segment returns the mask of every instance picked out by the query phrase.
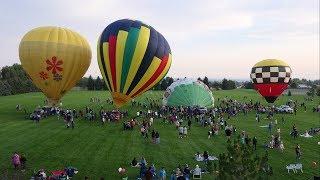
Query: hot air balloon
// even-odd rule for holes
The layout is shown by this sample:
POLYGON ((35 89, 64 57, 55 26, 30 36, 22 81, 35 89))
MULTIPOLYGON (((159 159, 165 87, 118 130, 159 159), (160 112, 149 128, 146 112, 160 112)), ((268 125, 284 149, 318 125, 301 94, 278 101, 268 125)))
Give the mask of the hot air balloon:
POLYGON ((288 86, 289 81, 290 83, 291 75, 292 71, 288 64, 281 60, 271 59, 267 59, 259 62, 254 65, 251 71, 251 72, 250 76, 253 83, 255 89, 265 98, 268 103, 273 103, 282 93, 288 86))
POLYGON ((188 107, 188 106, 195 107, 205 107, 210 108, 214 106, 214 99, 212 93, 208 87, 207 85, 200 81, 196 81, 191 79, 180 79, 171 84, 166 90, 163 96, 163 105, 177 107, 181 106, 188 107))
POLYGON ((47 96, 49 105, 53 106, 57 105, 62 96, 76 84, 78 80, 83 77, 89 66, 91 61, 91 50, 89 44, 82 36, 75 32, 65 28, 57 27, 40 27, 32 30, 25 34, 20 43, 19 52, 20 59, 22 66, 37 87, 47 96))
POLYGON ((121 107, 127 102, 143 93, 154 86, 157 83, 165 76, 169 69, 171 64, 171 51, 168 43, 164 37, 152 27, 136 20, 123 19, 114 22, 107 26, 103 31, 98 41, 97 48, 97 54, 99 67, 103 77, 111 93, 114 102, 117 107, 121 107))

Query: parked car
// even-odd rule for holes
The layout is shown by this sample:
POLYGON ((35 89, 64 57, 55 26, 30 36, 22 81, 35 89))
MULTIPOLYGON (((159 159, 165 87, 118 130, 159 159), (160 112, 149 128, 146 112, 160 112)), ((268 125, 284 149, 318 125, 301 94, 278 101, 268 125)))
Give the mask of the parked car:
POLYGON ((282 113, 288 113, 292 114, 293 112, 293 110, 290 106, 286 105, 282 105, 276 108, 276 110, 277 112, 282 113))

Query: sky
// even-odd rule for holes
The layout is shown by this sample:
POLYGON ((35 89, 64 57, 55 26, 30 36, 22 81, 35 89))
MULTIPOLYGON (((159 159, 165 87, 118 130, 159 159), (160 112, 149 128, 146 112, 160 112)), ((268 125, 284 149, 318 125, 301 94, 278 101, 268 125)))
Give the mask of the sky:
POLYGON ((319 79, 319 0, 193 0, 88 0, 56 0, 52 1, 34 0, 22 1, 14 0, 0 2, 0 22, 1 26, 0 35, 0 46, 1 52, 0 67, 20 62, 18 50, 20 41, 24 34, 35 27, 44 26, 59 26, 71 29, 79 33, 87 39, 92 49, 92 57, 91 64, 85 76, 101 76, 96 57, 96 44, 99 36, 105 27, 116 20, 125 18, 136 19, 152 26, 166 38, 171 48, 173 59, 168 75, 174 77, 185 77, 194 78, 207 76, 211 79, 220 79, 225 78, 246 80, 253 65, 257 62, 264 59, 281 59, 285 61, 291 66, 293 73, 292 78, 319 79))

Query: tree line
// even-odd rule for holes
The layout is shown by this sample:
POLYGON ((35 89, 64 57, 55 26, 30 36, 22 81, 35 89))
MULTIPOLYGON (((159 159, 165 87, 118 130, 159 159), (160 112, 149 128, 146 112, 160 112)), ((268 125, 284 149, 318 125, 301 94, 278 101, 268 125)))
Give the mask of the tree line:
MULTIPOLYGON (((20 64, 15 64, 11 66, 6 66, 0 69, 0 96, 12 95, 30 92, 35 92, 40 90, 32 83, 30 78, 24 70, 20 64)), ((253 85, 251 81, 241 82, 236 81, 224 78, 224 79, 220 81, 215 80, 211 82, 206 75, 204 78, 197 78, 197 80, 201 81, 205 84, 211 89, 219 90, 220 89, 225 90, 229 90, 237 88, 253 89, 253 85)), ((80 79, 76 86, 88 90, 108 90, 108 89, 103 79, 98 76, 96 79, 91 76, 87 77, 84 77, 80 79)), ((304 84, 310 86, 311 88, 307 95, 320 95, 320 80, 310 80, 294 78, 290 84, 290 88, 297 88, 299 84, 304 84)), ((152 89, 153 90, 165 91, 174 81, 174 78, 170 77, 166 77, 155 85, 152 89)))
MULTIPOLYGON (((108 90, 108 89, 104 80, 98 76, 97 78, 93 78, 91 75, 88 77, 84 77, 78 82, 76 86, 80 87, 84 89, 91 90, 108 90)), ((171 77, 167 77, 155 85, 152 89, 153 90, 166 90, 168 86, 169 86, 173 83, 174 79, 171 77)))
MULTIPOLYGON (((89 90, 108 90, 108 89, 103 79, 98 76, 97 78, 93 78, 91 75, 88 77, 84 77, 78 82, 76 86, 89 90)), ((237 88, 237 85, 241 83, 232 80, 224 79, 221 81, 209 81, 207 77, 204 77, 202 80, 200 77, 196 80, 202 81, 205 84, 210 88, 220 89, 224 90, 228 90, 237 88)), ((170 77, 166 77, 163 79, 152 88, 152 90, 156 90, 163 91, 167 89, 175 80, 174 78, 170 77)))
POLYGON ((11 66, 6 66, 0 69, 0 96, 12 95, 30 92, 34 92, 39 91, 39 90, 33 83, 20 64, 15 64, 11 66))

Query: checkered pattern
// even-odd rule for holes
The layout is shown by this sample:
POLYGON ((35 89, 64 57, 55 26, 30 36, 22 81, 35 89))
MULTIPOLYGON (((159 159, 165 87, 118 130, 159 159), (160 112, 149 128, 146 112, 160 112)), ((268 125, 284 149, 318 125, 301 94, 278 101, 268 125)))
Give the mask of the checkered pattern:
POLYGON ((272 66, 266 66, 262 67, 253 67, 251 72, 250 76, 254 84, 255 83, 289 83, 291 75, 291 71, 290 67, 286 66, 276 66, 278 67, 272 66))

